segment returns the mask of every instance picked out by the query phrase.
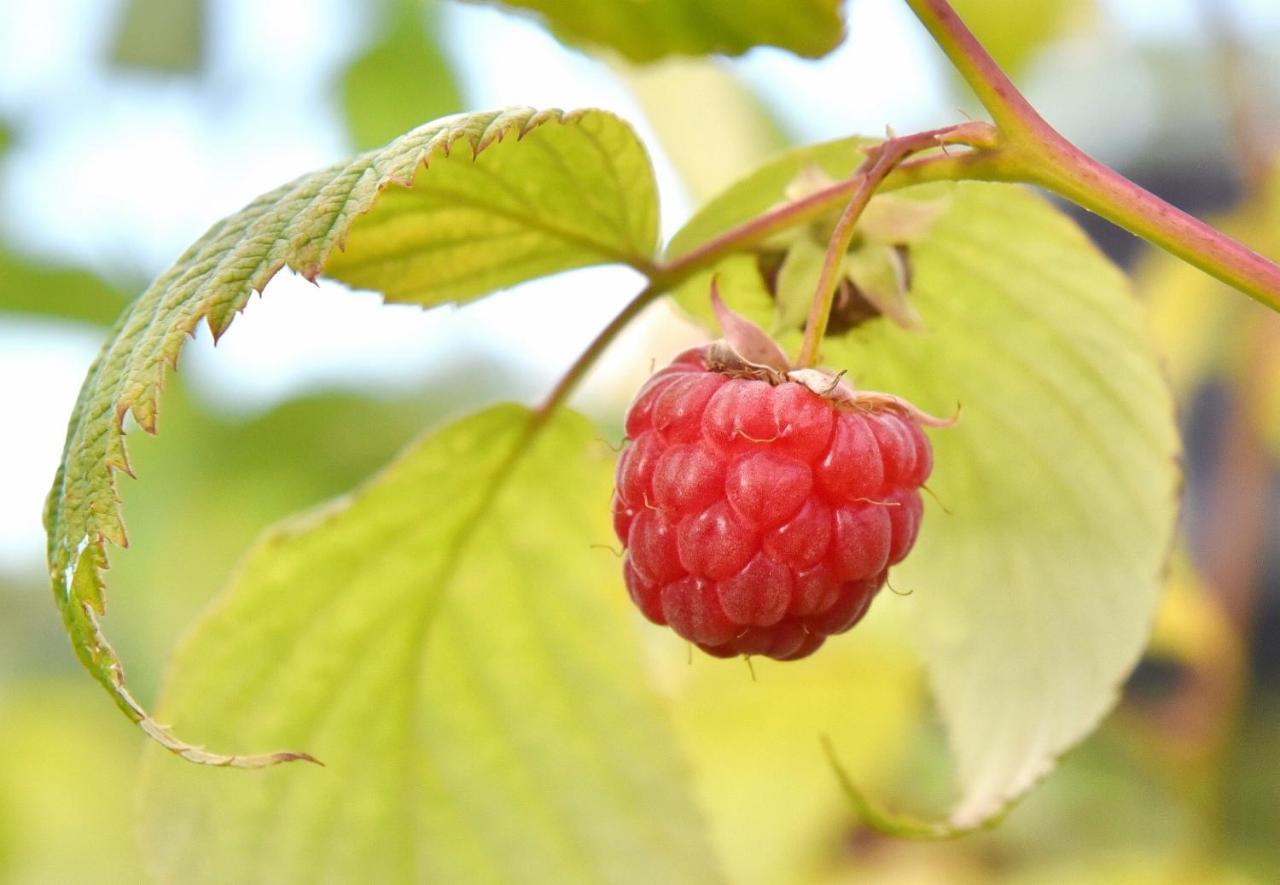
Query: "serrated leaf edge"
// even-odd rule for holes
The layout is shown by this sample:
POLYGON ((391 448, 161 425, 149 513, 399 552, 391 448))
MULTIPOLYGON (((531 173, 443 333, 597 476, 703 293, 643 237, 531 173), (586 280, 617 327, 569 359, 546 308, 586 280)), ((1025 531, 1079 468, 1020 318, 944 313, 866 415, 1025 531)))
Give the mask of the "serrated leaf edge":
POLYGON ((518 140, 547 123, 569 125, 588 115, 616 116, 606 111, 517 108, 483 114, 460 114, 427 123, 382 147, 303 176, 254 200, 239 212, 214 224, 138 297, 118 319, 89 370, 70 419, 63 455, 44 509, 51 588, 77 657, 123 712, 157 743, 189 761, 217 767, 256 768, 291 761, 320 762, 305 752, 281 751, 251 755, 215 753, 178 738, 169 727, 156 721, 127 688, 122 661, 103 633, 108 543, 128 547, 116 472, 133 477, 124 438, 128 415, 147 433, 157 433, 158 404, 169 369, 176 369, 181 348, 203 320, 217 342, 254 292, 261 293, 269 281, 285 266, 314 282, 330 253, 343 247, 346 233, 355 220, 372 209, 381 193, 394 184, 408 188, 437 152, 448 157, 459 142, 467 142, 473 158, 510 135, 518 140), (107 408, 112 409, 102 460, 95 466, 109 499, 84 502, 83 531, 68 537, 64 515, 72 475, 67 466, 86 442, 82 431, 107 408), (229 292, 217 293, 219 278, 234 247, 262 234, 263 221, 278 226, 254 269, 220 285, 229 292), (143 367, 124 376, 117 372, 104 403, 95 403, 105 371, 128 358, 119 348, 146 354, 143 367), (296 230, 297 223, 315 217, 314 206, 321 198, 336 199, 328 226, 320 233, 296 230), (175 315, 180 322, 157 331, 155 319, 195 300, 197 307, 175 315), (299 201, 314 211, 269 214, 290 200, 299 201), (125 340, 130 321, 149 308, 150 317, 125 340), (332 193, 335 184, 347 181, 345 196, 332 193), (216 294, 199 296, 211 286, 216 294))

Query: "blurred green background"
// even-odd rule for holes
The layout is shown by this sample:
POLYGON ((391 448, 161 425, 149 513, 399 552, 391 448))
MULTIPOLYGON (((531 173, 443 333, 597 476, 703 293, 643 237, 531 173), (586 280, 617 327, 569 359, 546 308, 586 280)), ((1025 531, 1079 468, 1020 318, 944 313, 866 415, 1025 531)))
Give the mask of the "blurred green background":
MULTIPOLYGON (((677 59, 639 68, 605 50, 563 47, 530 19, 487 7, 413 0, 294 0, 260 5, 249 0, 51 0, 37 5, 0 0, 0 394, 5 407, 0 438, 0 883, 145 882, 132 831, 134 773, 142 739, 76 665, 47 593, 38 516, 80 378, 120 307, 211 222, 281 181, 446 113, 509 104, 610 107, 635 122, 656 157, 668 233, 699 203, 780 147, 854 132, 911 131, 979 112, 896 0, 852 0, 848 42, 820 62, 759 48, 738 59, 677 59)), ((1104 224, 1082 219, 1106 250, 1134 270, 1181 402, 1189 465, 1182 534, 1153 645, 1113 716, 993 832, 939 845, 890 841, 858 826, 823 765, 805 709, 823 702, 822 685, 777 677, 768 686, 673 671, 669 656, 655 655, 654 679, 669 699, 716 839, 735 882, 1274 881, 1280 877, 1280 503, 1280 324, 1276 317, 1104 224), (734 740, 741 733, 766 734, 774 764, 734 740)), ((155 698, 169 650, 260 530, 281 517, 344 492, 372 472, 426 424, 502 398, 533 399, 637 286, 631 272, 597 268, 530 285, 461 310, 382 307, 374 297, 279 277, 215 351, 203 333, 189 348, 165 398, 161 437, 133 441, 136 481, 122 486, 134 546, 114 554, 109 628, 141 698, 155 698)), ((1221 222, 1247 242, 1280 257, 1280 177, 1273 173, 1280 133, 1280 11, 1271 0, 1002 0, 955 3, 1064 134, 1178 205, 1221 222)), ((942 807, 948 792, 946 762, 916 666, 889 637, 874 632, 830 657, 818 680, 867 682, 851 691, 842 753, 874 792, 908 808, 942 807)), ((622 341, 578 399, 610 435, 638 378, 697 334, 661 307, 622 341)))

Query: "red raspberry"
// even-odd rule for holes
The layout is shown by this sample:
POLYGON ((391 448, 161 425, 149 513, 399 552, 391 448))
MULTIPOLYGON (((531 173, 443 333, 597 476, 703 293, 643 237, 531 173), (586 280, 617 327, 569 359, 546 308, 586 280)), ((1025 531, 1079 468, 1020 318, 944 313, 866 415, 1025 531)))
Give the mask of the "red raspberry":
POLYGON ((920 489, 932 469, 931 447, 907 406, 891 397, 870 393, 857 400, 814 393, 814 386, 762 367, 721 371, 712 346, 687 351, 645 383, 625 417, 628 442, 619 460, 613 509, 615 531, 627 549, 624 572, 629 594, 645 616, 719 657, 758 654, 786 661, 810 655, 831 635, 848 630, 861 619, 892 566, 904 559, 915 541, 922 516, 920 489))

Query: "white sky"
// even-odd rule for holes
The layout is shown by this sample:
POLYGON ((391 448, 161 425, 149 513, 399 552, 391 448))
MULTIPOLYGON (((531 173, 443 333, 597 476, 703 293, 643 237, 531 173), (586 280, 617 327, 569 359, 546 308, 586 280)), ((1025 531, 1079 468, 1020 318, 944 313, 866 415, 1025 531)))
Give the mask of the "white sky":
MULTIPOLYGON (((119 5, 95 0, 0 0, 0 117, 19 121, 23 138, 6 160, 0 185, 5 233, 34 250, 147 278, 160 271, 211 223, 274 185, 346 154, 340 119, 327 94, 332 76, 358 47, 367 23, 350 18, 356 5, 342 0, 216 1, 209 75, 196 82, 166 83, 137 75, 105 74, 98 63, 119 5)), ((260 409, 310 387, 342 385, 381 390, 414 384, 455 347, 499 347, 546 384, 638 286, 633 273, 608 267, 536 283, 464 310, 389 309, 330 284, 316 288, 282 274, 229 332, 215 355, 204 337, 187 348, 182 371, 216 402, 231 410, 260 409), (546 317, 556 318, 545 334, 529 335, 546 317)), ((900 0, 853 0, 848 43, 821 63, 803 63, 775 50, 755 51, 736 65, 749 81, 781 98, 779 114, 805 140, 935 125, 953 118, 946 78, 900 0)), ((98 341, 97 333, 8 318, 0 320, 0 399, 5 415, 0 447, 0 569, 39 570, 44 554, 39 512, 58 459, 67 416, 98 341)), ((472 106, 606 107, 633 121, 651 149, 656 142, 638 106, 606 66, 564 49, 535 25, 486 7, 449 4, 444 22, 472 106), (514 58, 522 59, 517 76, 508 74, 514 58)), ((1162 39, 1185 39, 1195 34, 1194 0, 1102 0, 1119 31, 1162 39)), ((1081 70, 1106 71, 1115 132, 1138 132, 1145 95, 1141 77, 1115 78, 1115 68, 1089 67, 1085 58, 1081 70)), ((667 234, 677 228, 691 209, 667 161, 655 150, 667 234)), ((1280 27, 1277 0, 1235 0, 1251 30, 1280 27)), ((1142 146, 1121 141, 1108 146, 1120 155, 1142 146)), ((1055 122, 1074 135, 1069 115, 1055 122)))

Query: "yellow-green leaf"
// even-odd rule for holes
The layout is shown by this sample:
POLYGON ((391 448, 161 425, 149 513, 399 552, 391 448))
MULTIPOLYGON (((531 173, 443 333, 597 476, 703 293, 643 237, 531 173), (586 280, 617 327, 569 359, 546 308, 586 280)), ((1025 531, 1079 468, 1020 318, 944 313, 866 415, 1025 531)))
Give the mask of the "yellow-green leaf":
POLYGON ((117 322, 86 379, 71 418, 62 461, 46 504, 47 556, 54 596, 79 659, 132 719, 169 748, 198 761, 252 766, 279 759, 226 757, 187 745, 156 724, 126 689, 121 663, 100 630, 108 543, 124 545, 127 539, 116 492, 116 472, 130 472, 123 434, 127 415, 153 432, 166 368, 175 365, 183 343, 203 320, 219 336, 250 297, 284 267, 314 278, 322 273, 353 284, 380 288, 389 299, 429 304, 476 297, 504 285, 569 268, 611 261, 648 262, 656 236, 657 212, 653 179, 646 153, 626 123, 603 111, 543 112, 520 110, 452 116, 412 131, 383 148, 308 175, 263 196, 238 213, 217 223, 129 306, 117 322))
POLYGON ((809 311, 810 303, 817 288, 826 254, 825 246, 812 237, 803 235, 796 238, 787 250, 779 269, 775 285, 777 308, 777 316, 771 328, 777 333, 802 327, 809 311))
POLYGON ((900 326, 909 329, 918 327, 921 320, 909 301, 909 271, 906 257, 894 247, 869 242, 845 256, 842 266, 845 274, 857 288, 859 293, 884 316, 892 320, 900 326))
MULTIPOLYGON (((1280 453, 1280 352, 1275 343, 1280 340, 1280 316, 1252 300, 1229 297, 1229 288, 1188 264, 1153 250, 1139 266, 1136 276, 1139 289, 1149 303, 1153 327, 1179 400, 1189 400, 1205 385, 1216 383, 1232 385, 1246 418, 1276 453, 1280 453)), ((1280 257, 1280 163, 1241 206, 1213 221, 1215 226, 1247 243, 1259 253, 1274 260, 1280 257)))
POLYGON ((147 881, 133 830, 131 790, 136 770, 138 740, 133 732, 109 729, 114 721, 111 709, 98 703, 88 682, 32 676, 29 670, 17 679, 11 669, 0 686, 0 880, 8 885, 85 882, 118 883, 147 881))
POLYGON ((839 0, 625 0, 501 0, 505 5, 534 12, 558 35, 569 42, 608 47, 635 61, 652 61, 667 55, 738 55, 756 46, 776 46, 812 59, 827 54, 844 40, 844 27, 839 0))
POLYGON ((619 63, 614 66, 623 76, 693 200, 697 203, 709 198, 769 158, 787 143, 783 130, 761 98, 717 58, 674 58, 647 65, 619 63), (708 133, 715 133, 715 148, 709 150, 708 133))
POLYGON ((90 271, 61 264, 45 263, 31 257, 17 253, 0 244, 0 311, 67 319, 101 325, 109 325, 119 316, 127 303, 124 295, 108 282, 90 271))
POLYGON ((1072 26, 1089 18, 1094 12, 1094 0, 954 0, 951 5, 1003 68, 1015 74, 1023 68, 1039 49, 1070 30, 1072 26))
POLYGON ((588 420, 565 412, 532 437, 527 410, 502 405, 442 429, 411 448, 356 494, 272 530, 249 554, 228 592, 195 630, 176 657, 163 709, 179 729, 240 749, 279 744, 307 747, 328 767, 286 766, 248 776, 208 772, 153 748, 144 765, 144 845, 161 880, 191 882, 712 882, 718 879, 671 735, 644 683, 631 612, 615 557, 599 545, 612 538, 607 506, 614 458, 588 420))
MULTIPOLYGON (((953 187, 949 209, 912 248, 912 304, 923 318, 922 330, 906 331, 883 318, 871 319, 824 343, 824 362, 847 372, 857 387, 895 393, 938 415, 963 407, 958 425, 931 433, 937 456, 922 534, 914 552, 891 579, 912 595, 879 602, 907 608, 957 765, 961 794, 946 824, 900 827, 917 835, 946 835, 990 820, 1050 770, 1056 758, 1096 726, 1141 653, 1156 607, 1176 512, 1179 449, 1170 393, 1158 367, 1143 315, 1124 277, 1063 214, 1022 188, 963 182, 953 187)), ((782 199, 787 184, 811 161, 836 178, 850 175, 861 159, 857 140, 794 151, 732 188, 678 234, 669 251, 676 255, 782 199)), ((767 323, 776 306, 754 260, 739 255, 720 264, 720 286, 730 304, 767 323)), ((703 316, 708 274, 682 287, 681 301, 703 316)), ((884 827, 900 823, 879 815, 884 827)), ((782 343, 798 343, 794 331, 782 343)))
MULTIPOLYGON (((464 143, 451 148, 441 144, 421 159, 429 170, 413 179, 411 186, 387 189, 376 208, 358 221, 323 265, 323 274, 355 286, 382 291, 389 300, 425 303, 464 299, 538 276, 586 265, 615 262, 646 268, 656 247, 658 220, 656 190, 649 156, 627 123, 604 111, 584 111, 569 115, 514 112, 516 118, 484 125, 477 134, 475 159, 464 143)), ((446 119, 442 124, 474 126, 477 114, 446 119)), ((410 165, 402 179, 406 183, 415 166, 410 165)))

